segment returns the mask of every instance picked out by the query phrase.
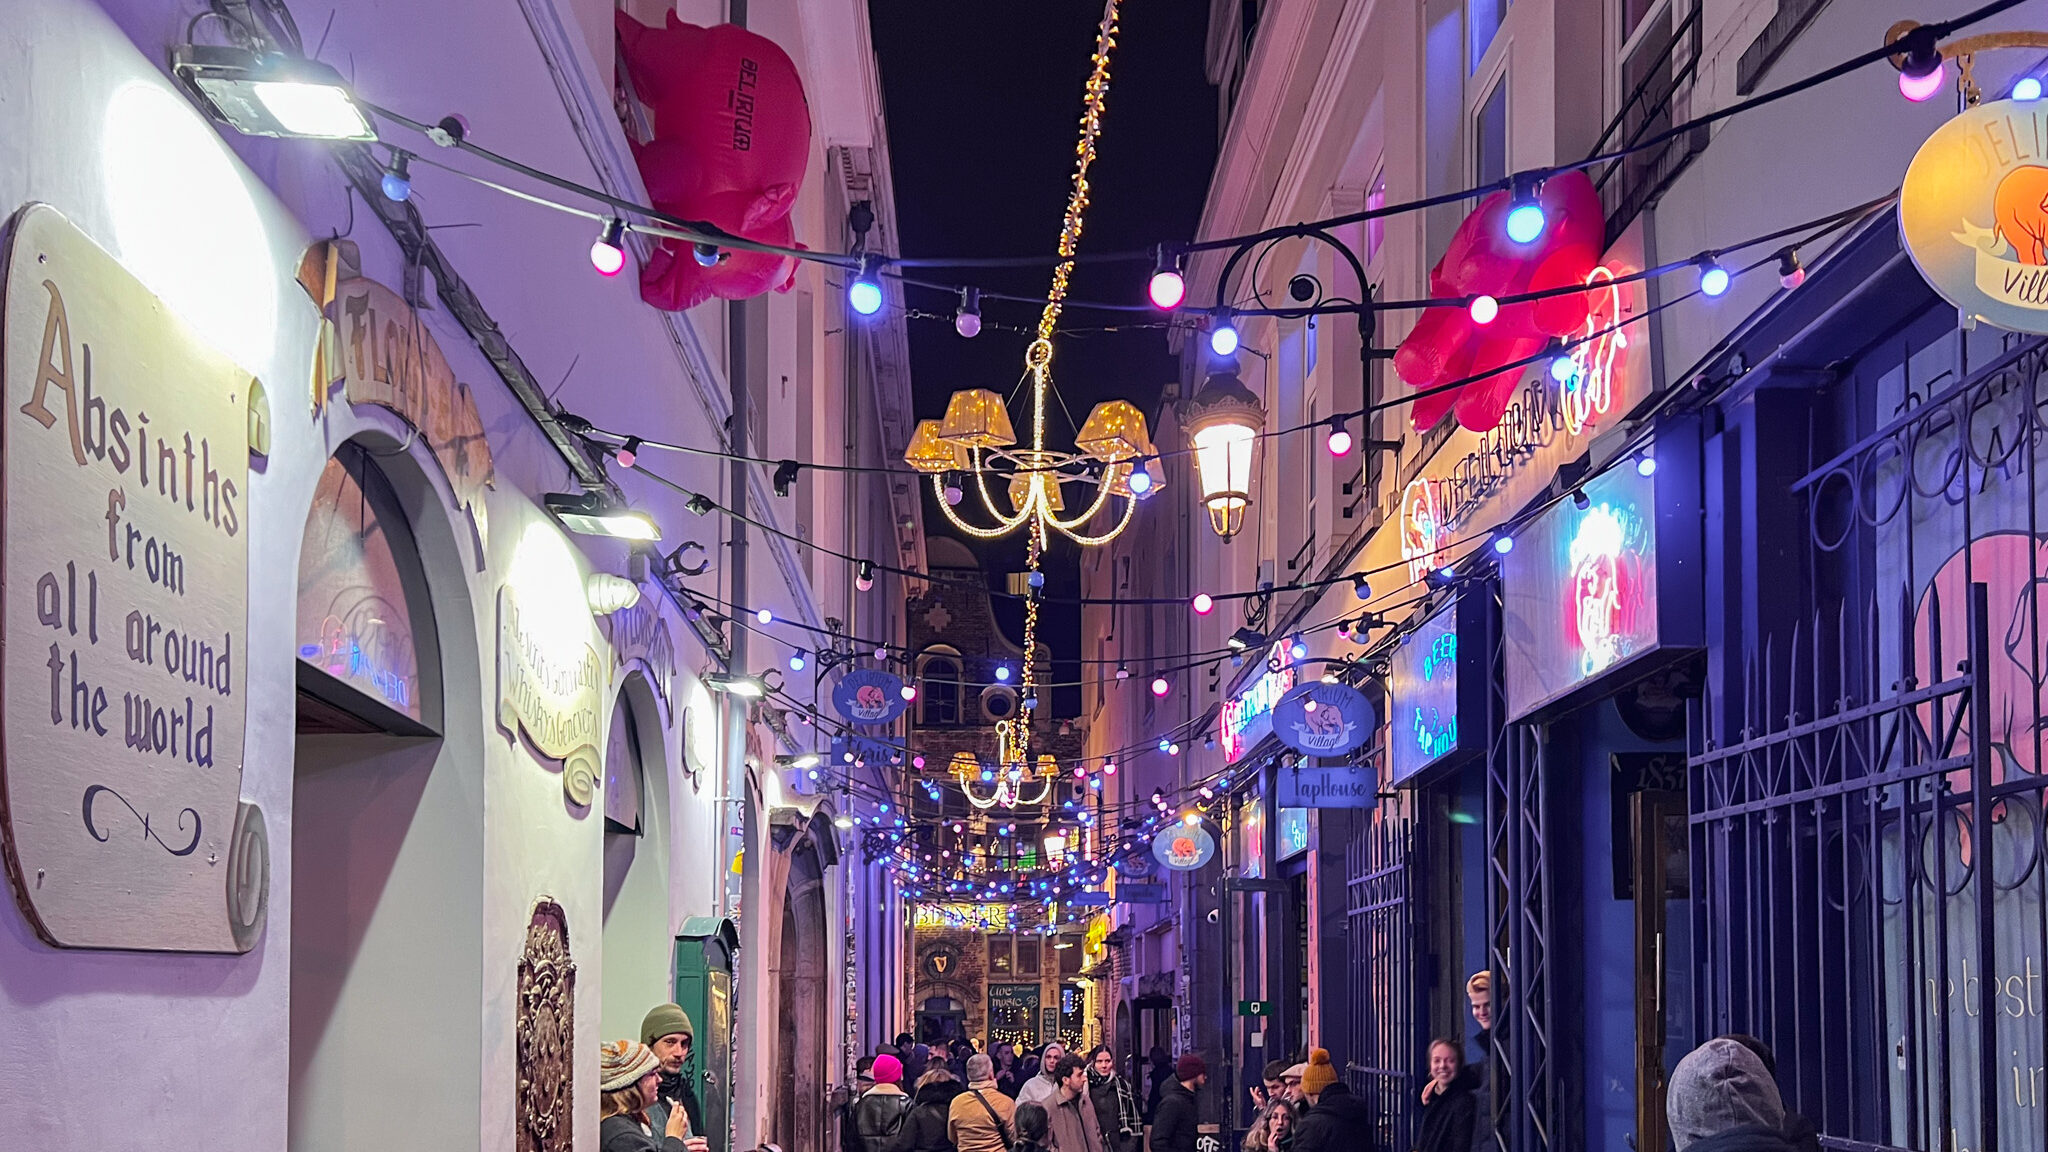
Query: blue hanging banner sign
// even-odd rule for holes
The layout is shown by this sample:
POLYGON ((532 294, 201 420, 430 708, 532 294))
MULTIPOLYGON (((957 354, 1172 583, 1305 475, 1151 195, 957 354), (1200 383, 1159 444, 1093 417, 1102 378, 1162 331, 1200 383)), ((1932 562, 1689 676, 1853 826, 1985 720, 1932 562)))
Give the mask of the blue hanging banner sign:
POLYGON ((903 695, 904 682, 894 674, 874 669, 855 669, 844 674, 834 687, 832 696, 834 707, 843 717, 857 724, 880 724, 892 721, 902 714, 908 704, 903 695))
POLYGON ((1364 746, 1378 726, 1378 712, 1361 692, 1345 684, 1315 681, 1292 688, 1273 707, 1272 724, 1276 736, 1286 746, 1305 755, 1330 758, 1345 756, 1364 746))
POLYGON ((1108 907, 1112 902, 1110 894, 1103 891, 1085 890, 1070 893, 1065 900, 1069 905, 1077 907, 1108 907))
POLYGON ((1275 803, 1279 806, 1293 808, 1372 808, 1377 806, 1377 781, 1375 769, 1369 765, 1315 766, 1305 759, 1284 765, 1276 773, 1275 803))
POLYGON ((1120 882, 1115 889, 1116 902, 1122 904, 1163 904, 1168 902, 1168 886, 1162 883, 1128 883, 1120 882))
POLYGON ((1213 858, 1216 850, 1216 843, 1212 835, 1201 825, 1189 825, 1178 821, 1157 834, 1152 842, 1153 856, 1165 867, 1178 871, 1186 871, 1199 868, 1213 858))

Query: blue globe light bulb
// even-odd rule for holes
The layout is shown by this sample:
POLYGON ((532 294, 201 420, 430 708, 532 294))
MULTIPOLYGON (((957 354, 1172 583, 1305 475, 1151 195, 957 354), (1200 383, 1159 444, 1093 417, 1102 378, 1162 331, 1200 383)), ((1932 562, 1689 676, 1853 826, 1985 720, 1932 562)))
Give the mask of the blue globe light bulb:
POLYGON ((1227 357, 1233 355, 1239 346, 1239 333, 1233 325, 1226 321, 1217 325, 1210 333, 1210 345, 1213 354, 1219 357, 1227 357))
POLYGON ((848 290, 848 303, 860 315, 872 315, 879 311, 883 301, 882 292, 879 284, 869 280, 862 279, 853 281, 848 290))
POLYGON ((1511 240, 1521 244, 1529 244, 1542 236, 1547 222, 1545 214, 1540 204, 1529 202, 1520 204, 1511 209, 1506 219, 1506 230, 1511 240))

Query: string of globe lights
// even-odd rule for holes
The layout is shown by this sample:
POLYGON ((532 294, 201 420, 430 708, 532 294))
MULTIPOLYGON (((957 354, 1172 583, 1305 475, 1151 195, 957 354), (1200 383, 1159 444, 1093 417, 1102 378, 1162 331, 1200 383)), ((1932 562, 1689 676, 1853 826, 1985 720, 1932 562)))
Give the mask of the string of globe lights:
MULTIPOLYGON (((603 213, 565 205, 441 164, 451 173, 512 195, 600 222, 599 237, 592 245, 592 264, 604 275, 615 275, 624 268, 623 236, 632 232, 697 244, 699 259, 716 260, 720 249, 767 253, 854 271, 847 288, 850 306, 868 316, 883 306, 879 278, 905 268, 1005 268, 1155 261, 1147 295, 1155 307, 1178 308, 1185 294, 1180 262, 1198 252, 1233 249, 1299 234, 1304 229, 1329 229, 1476 199, 1504 190, 1517 196, 1514 235, 1540 235, 1544 222, 1533 195, 1544 179, 1564 172, 1616 163, 1691 132, 1779 101, 1884 60, 1898 70, 1901 95, 1917 103, 1932 98, 1947 84, 1946 58, 1970 46, 1942 45, 1951 34, 2018 6, 2023 0, 1994 0, 1949 20, 1895 26, 1885 44, 1784 85, 1683 121, 1634 143, 1564 163, 1531 169, 1478 185, 1291 226, 1141 250, 1113 250, 1090 255, 1062 252, 1052 257, 909 257, 796 248, 747 239, 704 221, 685 219, 530 166, 476 144, 463 118, 454 114, 429 125, 356 96, 328 66, 301 57, 293 60, 294 84, 331 90, 348 114, 347 133, 267 133, 377 142, 392 150, 382 185, 388 198, 403 201, 411 196, 410 164, 427 158, 381 139, 363 110, 419 134, 438 147, 453 149, 609 209, 603 213)), ((904 278, 905 283, 946 292, 963 300, 1000 299, 1042 305, 1050 299, 1007 295, 968 284, 904 278)), ((1128 311, 1144 306, 1064 299, 1063 306, 1128 311)), ((241 129, 238 119, 216 105, 216 116, 241 129)), ((2015 99, 2029 99, 2030 87, 2014 91, 2015 99)), ((1112 28, 1113 0, 1102 26, 1112 28)), ((1100 67, 1106 91, 1107 56, 1100 67)))
MULTIPOLYGON (((1576 350, 1620 332, 1684 298, 1723 295, 1741 276, 1777 263, 1781 287, 1792 290, 1804 282, 1805 270, 1798 251, 1813 241, 1896 201, 1896 190, 1876 199, 1634 272, 1604 274, 1596 286, 1573 285, 1492 296, 1374 300, 1367 304, 1336 303, 1316 307, 1261 309, 1230 305, 1217 309, 1231 317, 1261 315, 1301 318, 1312 315, 1417 310, 1438 307, 1464 307, 1477 318, 1497 316, 1501 307, 1609 289, 1691 271, 1702 279, 1693 292, 1559 342, 1538 354, 1490 366, 1461 379, 1399 395, 1309 423, 1257 432, 1259 439, 1271 439, 1322 428, 1333 436, 1332 454, 1346 455, 1356 443, 1340 425, 1375 413, 1397 409, 1519 367, 1547 365, 1555 376, 1569 371, 1576 350), (1720 262, 1727 255, 1814 231, 1769 257, 1732 269, 1720 262)), ((625 452, 621 463, 630 468, 640 452, 656 450, 776 468, 779 488, 793 484, 803 471, 929 476, 928 470, 908 466, 847 464, 756 456, 659 440, 597 426, 576 414, 564 413, 563 423, 606 452, 625 452)), ((1233 351, 1240 345, 1235 325, 1226 323, 1204 328, 1190 324, 1188 329, 1207 332, 1213 353, 1219 343, 1233 351)), ((1199 448, 1153 450, 1145 459, 1147 464, 1178 456, 1198 454, 1199 448)), ((965 493, 949 482, 940 492, 946 504, 957 504, 965 493)), ((1058 467, 1019 465, 1015 474, 1058 473, 1058 467)))

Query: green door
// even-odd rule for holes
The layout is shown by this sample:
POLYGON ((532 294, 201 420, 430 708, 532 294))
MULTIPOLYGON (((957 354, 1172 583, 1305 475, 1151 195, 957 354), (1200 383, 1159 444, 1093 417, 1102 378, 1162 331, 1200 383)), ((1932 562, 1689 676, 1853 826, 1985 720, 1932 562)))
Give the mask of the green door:
POLYGON ((737 946, 737 932, 731 920, 711 917, 693 917, 686 920, 675 947, 675 999, 694 1023, 691 1070, 711 1152, 729 1152, 730 1132, 733 962, 737 946))

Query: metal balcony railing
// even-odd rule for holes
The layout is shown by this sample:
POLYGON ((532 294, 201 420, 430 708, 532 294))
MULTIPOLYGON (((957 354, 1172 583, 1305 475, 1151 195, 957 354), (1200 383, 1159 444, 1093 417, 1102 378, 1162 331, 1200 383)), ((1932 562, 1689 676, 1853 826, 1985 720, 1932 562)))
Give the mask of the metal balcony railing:
MULTIPOLYGON (((1634 81, 1625 99, 1593 149, 1595 154, 1621 150, 1657 136, 1678 122, 1701 58, 1701 9, 1696 5, 1667 37, 1646 36, 1624 63, 1624 82, 1634 81)), ((1706 127, 1676 135, 1660 144, 1607 165, 1594 179, 1605 208, 1608 240, 1612 242, 1640 212, 1652 204, 1710 139, 1706 127)), ((1669 23, 1669 10, 1660 19, 1669 23)))

